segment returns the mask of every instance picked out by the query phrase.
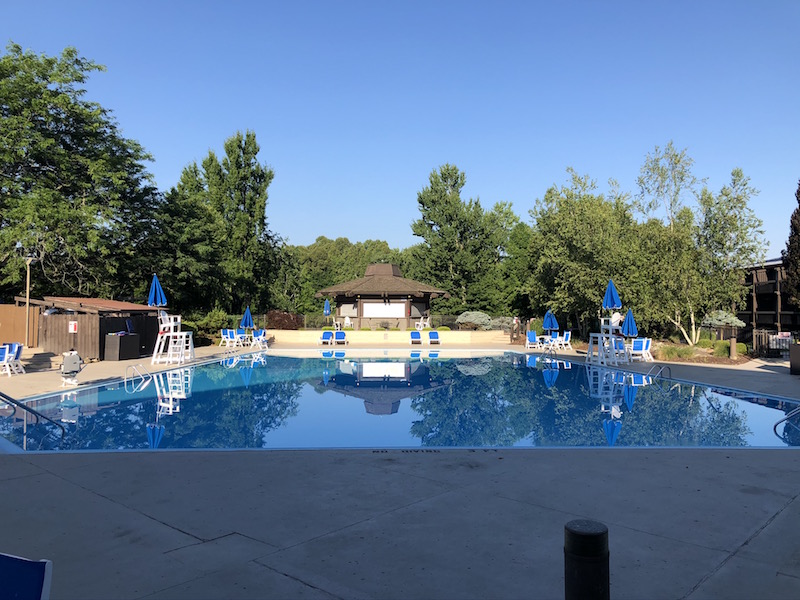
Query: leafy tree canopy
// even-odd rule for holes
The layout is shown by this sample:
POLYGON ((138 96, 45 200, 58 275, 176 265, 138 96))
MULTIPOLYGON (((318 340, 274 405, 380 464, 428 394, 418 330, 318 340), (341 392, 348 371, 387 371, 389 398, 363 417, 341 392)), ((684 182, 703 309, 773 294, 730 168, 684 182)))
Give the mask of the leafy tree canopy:
POLYGON ((0 59, 0 287, 7 298, 17 292, 24 273, 24 255, 30 253, 39 258, 32 271, 32 293, 37 294, 99 295, 113 298, 131 296, 141 254, 139 244, 148 238, 154 227, 153 210, 161 200, 143 163, 151 158, 136 141, 123 138, 109 110, 86 99, 83 85, 91 73, 105 68, 80 56, 74 48, 66 48, 59 57, 36 55, 11 42, 0 59))

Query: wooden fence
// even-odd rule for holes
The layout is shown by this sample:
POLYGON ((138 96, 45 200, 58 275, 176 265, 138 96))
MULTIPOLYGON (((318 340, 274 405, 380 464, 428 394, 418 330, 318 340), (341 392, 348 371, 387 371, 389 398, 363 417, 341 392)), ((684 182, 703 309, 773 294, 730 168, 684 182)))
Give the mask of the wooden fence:
MULTIPOLYGON (((26 338, 25 333, 26 307, 7 304, 2 304, 0 307, 0 343, 13 342, 20 342, 24 343, 26 338)), ((37 306, 30 306, 28 345, 32 347, 38 346, 38 334, 40 314, 40 308, 37 306)))
POLYGON ((41 319, 41 341, 43 350, 57 355, 74 348, 84 360, 100 358, 99 329, 99 316, 95 314, 52 314, 41 319), (69 325, 71 321, 77 322, 77 333, 69 333, 69 325))

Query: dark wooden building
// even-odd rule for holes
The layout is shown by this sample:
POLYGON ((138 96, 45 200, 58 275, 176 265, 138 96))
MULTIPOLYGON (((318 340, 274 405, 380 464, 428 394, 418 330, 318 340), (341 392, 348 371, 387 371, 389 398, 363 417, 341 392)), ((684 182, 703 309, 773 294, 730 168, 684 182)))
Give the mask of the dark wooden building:
POLYGON ((748 271, 746 282, 750 289, 748 294, 746 307, 737 314, 738 318, 746 323, 748 330, 763 329, 781 332, 800 331, 800 308, 790 303, 784 285, 786 278, 786 272, 782 259, 773 259, 752 267, 748 271))
MULTIPOLYGON (((133 303, 95 298, 65 297, 45 297, 41 300, 30 299, 30 305, 39 307, 41 314, 39 318, 38 345, 47 352, 58 354, 74 349, 85 360, 101 360, 108 357, 106 353, 107 341, 117 348, 121 348, 125 354, 114 358, 131 358, 152 354, 158 333, 158 308, 133 303), (125 332, 124 341, 120 335, 115 339, 109 339, 112 335, 125 332)), ((24 303, 26 299, 17 297, 15 301, 24 303)))
POLYGON ((398 266, 390 264, 372 264, 367 267, 364 277, 325 288, 317 293, 317 297, 334 297, 336 309, 335 316, 339 322, 348 322, 354 329, 367 328, 397 328, 404 329, 413 328, 413 323, 430 314, 430 300, 439 296, 447 298, 449 294, 445 291, 423 283, 404 278, 398 266))

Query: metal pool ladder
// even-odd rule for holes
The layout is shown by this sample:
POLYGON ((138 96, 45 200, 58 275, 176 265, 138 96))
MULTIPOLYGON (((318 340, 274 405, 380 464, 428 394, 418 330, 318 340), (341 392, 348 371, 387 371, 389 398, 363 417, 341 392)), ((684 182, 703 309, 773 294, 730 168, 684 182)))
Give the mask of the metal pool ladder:
POLYGON ((152 376, 142 364, 137 365, 132 365, 127 367, 124 381, 124 385, 126 393, 131 394, 141 391, 148 387, 153 378, 152 376))
MULTIPOLYGON (((780 439, 785 441, 783 437, 777 433, 777 429, 780 424, 788 421, 796 416, 800 415, 800 405, 788 413, 782 418, 775 423, 773 429, 774 434, 780 439)), ((798 428, 798 426, 792 423, 787 423, 793 427, 798 428)))

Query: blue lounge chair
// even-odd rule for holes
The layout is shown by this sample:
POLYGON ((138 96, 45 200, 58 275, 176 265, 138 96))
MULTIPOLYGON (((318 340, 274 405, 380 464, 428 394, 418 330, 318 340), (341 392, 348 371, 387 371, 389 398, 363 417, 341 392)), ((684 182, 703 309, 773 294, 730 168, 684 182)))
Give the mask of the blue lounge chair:
POLYGON ((429 345, 436 344, 440 344, 440 340, 439 338, 438 331, 430 331, 428 332, 429 338, 429 345))
POLYGON ((415 330, 410 332, 410 344, 414 345, 415 344, 422 344, 422 340, 420 331, 415 330))
POLYGON ((341 344, 346 345, 348 342, 344 331, 335 331, 334 342, 336 345, 341 344))
POLYGON ((322 332, 322 334, 318 341, 318 344, 325 345, 331 345, 333 342, 333 331, 327 330, 322 332))

